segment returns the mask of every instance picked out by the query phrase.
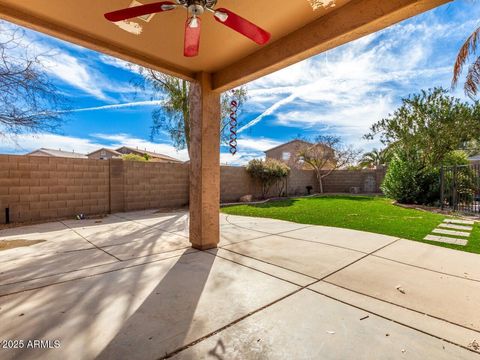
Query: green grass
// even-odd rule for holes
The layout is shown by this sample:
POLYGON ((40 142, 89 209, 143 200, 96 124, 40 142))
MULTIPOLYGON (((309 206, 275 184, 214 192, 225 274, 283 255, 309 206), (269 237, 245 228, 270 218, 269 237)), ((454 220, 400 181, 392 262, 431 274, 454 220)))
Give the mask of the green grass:
POLYGON ((422 240, 447 217, 443 215, 419 210, 403 208, 392 204, 392 200, 378 196, 346 196, 328 196, 281 200, 258 204, 231 206, 223 208, 222 212, 227 214, 280 219, 299 223, 337 227, 359 230, 388 235, 427 243, 435 245, 475 253, 480 253, 480 226, 476 222, 467 246, 452 245, 422 240))

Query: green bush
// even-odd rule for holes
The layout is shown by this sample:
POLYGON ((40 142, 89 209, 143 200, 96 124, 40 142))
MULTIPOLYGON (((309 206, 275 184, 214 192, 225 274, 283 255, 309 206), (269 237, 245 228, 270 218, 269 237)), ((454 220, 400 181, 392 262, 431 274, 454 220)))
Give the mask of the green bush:
POLYGON ((400 203, 411 204, 432 204, 440 199, 439 189, 439 169, 426 167, 422 165, 416 156, 411 156, 396 153, 390 164, 383 182, 381 188, 385 195, 396 200, 400 203))
MULTIPOLYGON (((408 154, 404 152, 398 151, 394 156, 390 164, 381 188, 385 195, 396 200, 400 203, 411 204, 421 204, 430 205, 437 204, 440 200, 440 172, 441 166, 432 167, 423 165, 421 161, 418 153, 408 154)), ((457 178, 457 188, 459 193, 464 192, 468 194, 475 185, 470 174, 471 170, 467 167, 463 167, 462 173, 459 172, 457 178)), ((462 165, 468 165, 468 159, 465 153, 461 151, 453 151, 446 156, 444 162, 445 166, 462 165)), ((447 183, 450 180, 446 178, 447 183)))
POLYGON ((247 172, 255 179, 256 179, 261 183, 262 187, 262 197, 265 198, 273 185, 277 185, 277 189, 280 197, 283 192, 284 186, 284 179, 288 176, 290 169, 287 165, 277 160, 273 159, 262 160, 260 159, 252 159, 248 164, 246 168, 247 172))
POLYGON ((122 155, 122 159, 128 161, 146 162, 149 160, 146 157, 134 154, 124 154, 126 155, 122 155))

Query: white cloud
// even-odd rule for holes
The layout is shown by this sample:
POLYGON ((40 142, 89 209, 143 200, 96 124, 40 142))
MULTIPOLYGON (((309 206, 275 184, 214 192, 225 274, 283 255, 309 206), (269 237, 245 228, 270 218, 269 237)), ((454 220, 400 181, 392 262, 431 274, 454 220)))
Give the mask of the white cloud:
POLYGON ((66 83, 91 95, 98 99, 106 101, 110 99, 104 93, 92 75, 92 73, 84 64, 80 63, 79 59, 65 53, 61 53, 54 56, 48 56, 43 58, 43 62, 47 70, 52 74, 66 83))
POLYGON ((262 152, 277 146, 281 144, 281 142, 272 139, 262 138, 258 138, 240 137, 238 140, 238 149, 244 149, 262 152))
POLYGON ((257 158, 263 158, 265 154, 254 152, 240 152, 233 156, 233 155, 227 152, 222 152, 220 155, 220 162, 222 165, 235 166, 243 166, 247 164, 250 160, 257 158))
POLYGON ((3 139, 0 145, 0 153, 19 154, 24 154, 40 148, 61 149, 65 151, 73 151, 86 154, 106 145, 91 140, 68 136, 53 134, 41 133, 36 135, 20 135, 13 140, 3 139))
POLYGON ((125 61, 105 54, 99 54, 99 60, 103 62, 105 64, 122 69, 127 71, 131 71, 135 69, 135 66, 132 67, 131 63, 125 61))
MULTIPOLYGON (((248 106, 262 113, 251 119, 238 132, 250 129, 267 118, 280 126, 313 131, 318 130, 334 132, 357 145, 365 143, 360 139, 373 123, 393 112, 402 98, 423 88, 438 86, 449 87, 455 49, 450 45, 453 37, 461 39, 464 34, 457 34, 458 22, 440 20, 427 14, 423 19, 406 22, 365 37, 328 52, 294 65, 253 82, 248 85, 253 104, 248 106)), ((460 27, 467 31, 473 29, 474 25, 466 27, 461 22, 460 27)))
POLYGON ((282 142, 267 138, 263 138, 239 137, 238 142, 237 153, 233 156, 229 151, 228 146, 223 146, 221 155, 220 153, 220 158, 221 164, 235 166, 239 166, 247 164, 251 159, 258 158, 264 158, 265 156, 264 151, 268 150, 281 144, 282 142))

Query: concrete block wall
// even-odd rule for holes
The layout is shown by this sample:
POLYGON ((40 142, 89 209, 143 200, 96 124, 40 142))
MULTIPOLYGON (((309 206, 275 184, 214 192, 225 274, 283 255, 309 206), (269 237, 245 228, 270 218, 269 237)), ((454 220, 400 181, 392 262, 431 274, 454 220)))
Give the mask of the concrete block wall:
POLYGON ((381 170, 356 170, 352 171, 348 170, 339 170, 334 172, 324 179, 324 186, 325 192, 332 193, 348 193, 352 187, 358 187, 361 193, 381 193, 380 187, 385 175, 385 170, 381 170))
MULTIPOLYGON (((128 162, 118 159, 100 160, 0 155, 0 224, 5 222, 5 209, 9 208, 10 222, 20 222, 71 217, 82 212, 86 215, 160 208, 176 208, 188 205, 189 199, 189 164, 128 162)), ((347 171, 340 170, 332 173, 324 182, 325 192, 336 193, 349 192, 351 187, 359 187, 361 192, 380 192, 380 185, 385 174, 385 170, 347 171)), ((261 186, 250 177, 244 167, 221 166, 221 202, 236 202, 244 195, 251 194, 257 198, 261 197, 261 186)), ((313 186, 315 193, 319 190, 314 171, 300 170, 292 170, 287 180, 287 194, 290 196, 307 194, 306 186, 313 186)), ((269 196, 278 196, 278 190, 272 187, 269 196)))
POLYGON ((5 209, 9 208, 10 222, 16 222, 67 217, 80 213, 92 214, 105 213, 109 211, 109 178, 108 163, 103 161, 41 157, 11 156, 1 155, 0 160, 0 223, 5 221, 5 209))
MULTIPOLYGON (((124 191, 124 197, 125 211, 129 211, 159 208, 176 208, 188 205, 189 199, 189 166, 185 164, 161 163, 149 163, 126 161, 124 163, 124 176, 125 180, 124 191)), ((110 160, 113 161, 123 161, 121 160, 110 160)))
POLYGON ((241 196, 250 194, 256 196, 256 197, 261 195, 261 187, 253 181, 244 167, 226 166, 221 166, 221 198, 222 202, 237 202, 241 196))
POLYGON ((319 187, 318 182, 316 178, 315 172, 311 170, 291 170, 290 174, 287 180, 287 192, 289 196, 296 195, 303 195, 308 193, 306 186, 312 186, 313 192, 319 192, 319 187))

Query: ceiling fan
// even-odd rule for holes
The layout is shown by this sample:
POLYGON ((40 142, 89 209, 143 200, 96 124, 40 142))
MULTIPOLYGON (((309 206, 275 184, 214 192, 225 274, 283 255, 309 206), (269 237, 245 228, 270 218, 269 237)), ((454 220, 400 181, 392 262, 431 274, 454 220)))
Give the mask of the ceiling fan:
POLYGON ((198 55, 200 42, 201 19, 199 16, 206 11, 213 13, 215 20, 252 40, 260 45, 266 44, 270 39, 271 35, 266 31, 254 24, 229 10, 224 8, 213 9, 218 0, 176 0, 176 3, 168 1, 156 2, 128 8, 112 12, 105 14, 105 18, 110 21, 116 22, 151 14, 169 11, 182 7, 186 9, 188 13, 187 21, 185 25, 184 46, 184 56, 189 57, 194 57, 198 55))

